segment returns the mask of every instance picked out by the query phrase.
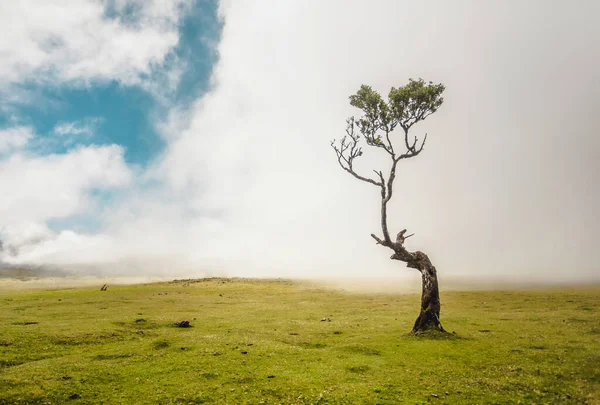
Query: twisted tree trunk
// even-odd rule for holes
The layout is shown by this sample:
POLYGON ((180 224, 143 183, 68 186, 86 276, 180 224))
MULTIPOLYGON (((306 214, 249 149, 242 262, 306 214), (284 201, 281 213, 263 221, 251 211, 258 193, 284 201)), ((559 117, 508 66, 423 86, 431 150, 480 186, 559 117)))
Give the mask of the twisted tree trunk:
POLYGON ((421 333, 430 330, 445 332, 440 322, 439 318, 441 305, 440 304, 438 282, 436 269, 431 263, 428 257, 422 252, 417 252, 412 255, 419 257, 419 270, 422 276, 422 293, 420 314, 416 320, 411 333, 421 333))
POLYGON ((420 313, 416 320, 411 333, 416 334, 422 333, 431 330, 442 332, 446 332, 442 326, 440 320, 440 307, 439 290, 436 270, 428 257, 425 253, 419 251, 415 252, 409 252, 403 247, 405 229, 399 233, 395 242, 383 240, 372 234, 377 243, 390 248, 395 252, 390 258, 393 260, 398 260, 407 263, 407 267, 419 270, 422 276, 422 292, 420 313))

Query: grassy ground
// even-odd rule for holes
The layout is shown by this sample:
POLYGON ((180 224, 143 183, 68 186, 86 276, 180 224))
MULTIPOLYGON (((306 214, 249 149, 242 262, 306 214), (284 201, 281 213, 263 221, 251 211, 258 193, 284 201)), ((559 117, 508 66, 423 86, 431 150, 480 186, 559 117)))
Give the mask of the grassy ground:
POLYGON ((523 404, 600 403, 600 288, 571 289, 519 292, 454 292, 442 294, 442 320, 446 328, 457 333, 446 340, 407 335, 417 314, 419 295, 356 295, 280 281, 214 279, 131 286, 110 286, 105 292, 90 288, 0 292, 0 404, 100 403, 113 404, 283 403, 412 404, 428 403, 451 404, 523 404), (191 328, 174 327, 175 321, 190 320, 191 328))

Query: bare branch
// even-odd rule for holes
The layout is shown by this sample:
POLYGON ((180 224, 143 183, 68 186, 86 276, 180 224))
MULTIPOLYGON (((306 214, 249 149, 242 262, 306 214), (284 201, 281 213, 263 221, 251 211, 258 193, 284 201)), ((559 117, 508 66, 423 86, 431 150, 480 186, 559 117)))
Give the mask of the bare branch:
POLYGON ((371 234, 371 237, 375 239, 377 243, 378 244, 389 247, 387 243, 374 234, 371 234))
POLYGON ((396 239, 396 243, 402 246, 404 242, 405 238, 404 237, 405 232, 408 230, 404 229, 398 233, 396 239))
POLYGON ((381 184, 369 178, 364 177, 359 175, 355 172, 352 170, 342 166, 344 169, 345 170, 356 178, 360 180, 374 185, 379 187, 383 186, 381 184))
POLYGON ((416 149, 415 148, 418 141, 418 138, 415 136, 413 143, 410 148, 410 151, 414 153, 416 152, 416 149))
POLYGON ((383 185, 385 182, 382 172, 380 171, 373 170, 378 176, 380 179, 381 184, 383 185))
POLYGON ((417 156, 423 149, 427 139, 427 132, 425 135, 420 147, 417 148, 418 138, 416 135, 411 146, 408 141, 408 130, 405 129, 405 144, 407 151, 401 155, 395 158, 396 163, 397 162, 403 159, 411 158, 417 156))
MULTIPOLYGON (((371 234, 371 237, 375 239, 378 244, 392 249, 394 253, 391 257, 392 260, 398 260, 403 261, 407 263, 407 267, 413 268, 420 269, 420 263, 418 263, 419 259, 420 259, 419 254, 421 252, 411 253, 405 249, 402 243, 394 242, 383 240, 374 234, 371 234)), ((402 238, 405 239, 413 235, 413 234, 402 238)), ((404 230, 398 235, 400 237, 402 232, 407 232, 404 230)))
POLYGON ((394 153, 393 145, 390 139, 389 134, 391 131, 386 128, 385 132, 388 145, 389 149, 388 151, 392 156, 394 159, 395 155, 395 151, 394 153))
MULTIPOLYGON (((374 116, 369 116, 356 121, 356 124, 360 132, 364 137, 366 142, 368 145, 384 149, 389 154, 393 156, 394 154, 393 146, 390 140, 389 135, 392 129, 384 122, 374 116), (378 133, 381 129, 385 134, 385 138, 382 142, 382 137, 378 133)), ((391 126, 395 128, 395 124, 391 126)))
POLYGON ((410 144, 409 146, 408 135, 409 127, 405 127, 407 126, 403 124, 401 124, 401 126, 404 131, 405 137, 404 135, 405 145, 407 150, 410 151, 411 149, 410 144))
POLYGON ((331 145, 335 152, 339 165, 346 171, 359 180, 372 184, 379 187, 384 187, 384 182, 382 177, 380 175, 381 182, 372 179, 361 175, 356 172, 353 167, 354 160, 363 154, 362 149, 358 145, 360 138, 354 131, 355 121, 353 117, 352 117, 347 120, 346 134, 339 142, 339 147, 334 139, 331 143, 331 145))
POLYGON ((398 247, 403 247, 405 240, 410 237, 414 235, 414 233, 407 236, 404 236, 407 230, 405 229, 404 229, 398 233, 396 239, 396 245, 400 246, 398 247))
POLYGON ((358 155, 353 156, 352 154, 347 156, 344 154, 348 148, 343 146, 343 142, 340 142, 341 145, 339 149, 335 144, 335 141, 331 141, 331 145, 337 155, 337 159, 340 166, 354 177, 360 180, 374 185, 380 187, 384 185, 370 178, 365 177, 360 175, 356 173, 352 166, 353 161, 358 155))
POLYGON ((425 135, 422 143, 421 146, 416 153, 417 154, 419 154, 423 149, 427 139, 427 132, 425 135))

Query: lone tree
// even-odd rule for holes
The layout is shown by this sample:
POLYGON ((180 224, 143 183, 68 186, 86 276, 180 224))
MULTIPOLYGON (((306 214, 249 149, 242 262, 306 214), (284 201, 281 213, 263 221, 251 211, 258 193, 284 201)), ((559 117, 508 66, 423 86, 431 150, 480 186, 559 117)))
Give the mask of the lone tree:
POLYGON ((347 121, 346 135, 340 141, 332 140, 331 145, 335 151, 340 166, 355 178, 378 187, 381 193, 381 225, 383 238, 371 234, 378 244, 391 249, 394 252, 390 259, 404 261, 408 267, 419 270, 422 275, 422 293, 420 313, 413 326, 412 333, 420 333, 430 330, 445 332, 439 320, 440 308, 439 292, 436 270, 427 255, 421 251, 411 252, 404 247, 405 239, 413 235, 406 235, 406 229, 401 230, 392 241, 387 223, 387 207, 392 197, 397 165, 401 160, 415 157, 422 152, 427 138, 426 134, 420 143, 417 137, 409 137, 409 132, 413 126, 438 110, 443 102, 442 94, 446 87, 442 84, 426 83, 421 79, 417 80, 410 79, 407 85, 397 88, 391 87, 387 103, 371 86, 362 85, 358 92, 350 97, 350 104, 363 112, 360 118, 350 117, 347 121), (354 166, 355 160, 363 155, 363 151, 359 144, 362 138, 368 146, 384 149, 390 159, 390 168, 387 176, 380 170, 373 170, 375 178, 358 173, 354 166), (397 127, 401 128, 404 134, 404 142, 399 146, 392 143, 392 134, 397 127))

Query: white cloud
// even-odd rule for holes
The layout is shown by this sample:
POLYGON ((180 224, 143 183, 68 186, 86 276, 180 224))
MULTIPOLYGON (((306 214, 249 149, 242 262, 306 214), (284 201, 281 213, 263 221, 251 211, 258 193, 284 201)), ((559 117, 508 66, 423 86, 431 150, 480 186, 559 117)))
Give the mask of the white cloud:
POLYGON ((18 126, 2 129, 0 129, 0 154, 23 148, 29 141, 33 136, 33 128, 26 126, 18 126))
POLYGON ((185 6, 191 4, 190 0, 177 0, 166 2, 159 0, 140 1, 134 0, 102 1, 88 0, 68 0, 57 2, 38 0, 25 0, 17 2, 0 2, 0 23, 7 34, 0 37, 0 52, 3 56, 3 62, 0 68, 0 84, 31 82, 46 83, 67 83, 84 84, 96 80, 117 80, 125 84, 139 84, 143 77, 152 74, 154 66, 162 64, 169 53, 178 43, 177 25, 185 6), (134 7, 136 20, 131 21, 106 14, 110 4, 119 12, 128 7, 134 7))
POLYGON ((98 118, 93 118, 84 120, 68 122, 61 122, 57 123, 53 129, 54 133, 61 136, 70 135, 92 135, 94 132, 94 127, 96 123, 101 120, 98 118))
MULTIPOLYGON (((22 247, 36 247, 41 243, 54 237, 54 233, 49 229, 45 223, 41 222, 34 222, 22 221, 18 222, 5 224, 0 228, 3 238, 3 242, 6 242, 6 247, 9 251, 5 252, 5 256, 18 256, 23 253, 22 247)), ((2 257, 0 251, 0 260, 2 257)))
MULTIPOLYGON (((11 235, 23 235, 23 229, 42 229, 46 226, 37 226, 50 219, 66 217, 86 211, 90 206, 91 198, 89 193, 94 190, 116 188, 127 186, 131 182, 132 174, 123 159, 123 149, 115 145, 108 146, 93 146, 76 148, 67 153, 39 156, 26 153, 16 153, 4 160, 0 161, 0 190, 3 190, 3 196, 0 200, 0 214, 4 228, 3 232, 11 244, 11 235)), ((29 230, 25 234, 30 235, 29 230)))

